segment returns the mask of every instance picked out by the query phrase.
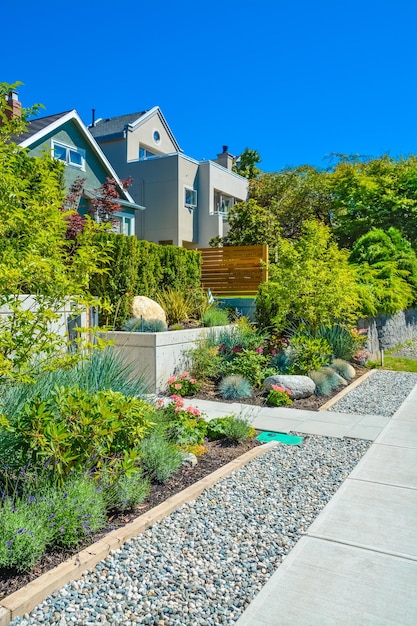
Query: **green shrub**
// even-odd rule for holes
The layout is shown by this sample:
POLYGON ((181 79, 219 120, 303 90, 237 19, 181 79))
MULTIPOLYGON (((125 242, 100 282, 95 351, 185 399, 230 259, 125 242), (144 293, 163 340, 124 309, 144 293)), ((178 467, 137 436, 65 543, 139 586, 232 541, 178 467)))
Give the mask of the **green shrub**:
POLYGON ((208 327, 223 326, 229 324, 229 319, 227 311, 223 309, 219 308, 215 306, 212 306, 206 310, 202 318, 202 322, 203 326, 208 327))
POLYGON ((326 340, 332 349, 333 357, 337 359, 341 359, 349 361, 352 357, 356 350, 360 347, 361 343, 357 336, 350 330, 344 326, 337 324, 330 327, 322 326, 317 330, 316 337, 321 338, 326 340))
POLYGON ((226 399, 242 399, 249 398, 252 394, 252 389, 249 381, 240 375, 230 375, 222 379, 219 385, 219 391, 221 396, 226 399))
POLYGON ((151 319, 147 320, 135 318, 130 318, 122 325, 122 330, 128 332, 161 332, 167 330, 167 326, 162 320, 156 319, 151 319))
POLYGON ((265 378, 265 369, 267 365, 267 358, 260 352, 243 349, 242 351, 236 352, 232 360, 225 362, 223 366, 223 373, 226 375, 240 375, 247 379, 249 383, 256 387, 261 387, 262 383, 265 378))
POLYGON ((292 365, 288 368, 289 373, 305 375, 312 370, 317 370, 330 362, 332 351, 330 346, 326 340, 321 338, 312 338, 302 334, 291 336, 289 348, 289 354, 292 365))
POLYGON ((352 372, 352 368, 351 364, 344 360, 340 359, 334 359, 331 364, 331 368, 335 370, 336 372, 346 380, 352 380, 356 375, 352 372))
POLYGON ((332 391, 340 386, 340 382, 336 373, 332 368, 328 367, 323 367, 317 370, 309 372, 309 377, 315 382, 316 386, 316 395, 325 396, 331 395, 332 391))
POLYGON ((239 443, 253 437, 255 431, 251 426, 246 419, 241 418, 231 415, 213 419, 208 422, 207 431, 207 437, 214 440, 219 439, 224 439, 229 442, 235 444, 239 443))
POLYGON ((141 474, 143 473, 139 470, 127 474, 119 473, 115 478, 112 474, 101 476, 100 481, 101 486, 102 486, 107 507, 110 510, 124 511, 132 509, 143 503, 149 494, 150 490, 150 483, 148 479, 141 474))
POLYGON ((3 426, 8 432, 9 454, 13 455, 21 465, 30 463, 37 468, 47 462, 51 463, 57 481, 62 483, 66 476, 73 470, 94 467, 98 470, 110 460, 115 465, 115 454, 121 465, 126 452, 137 446, 150 429, 155 412, 149 404, 139 399, 127 397, 118 392, 102 391, 92 394, 77 388, 56 387, 47 399, 34 398, 24 405, 23 409, 8 420, 3 417, 3 426))
POLYGON ((162 433, 154 431, 143 440, 140 447, 141 457, 141 463, 148 476, 153 480, 163 483, 167 481, 173 473, 175 473, 181 465, 182 461, 182 455, 174 444, 168 441, 162 433))
POLYGON ((209 345, 211 344, 203 339, 196 348, 192 349, 189 353, 191 361, 191 365, 190 367, 192 375, 198 380, 205 381, 212 378, 215 379, 219 377, 222 369, 223 358, 219 355, 217 346, 209 345))
POLYGON ((164 433, 170 442, 178 445, 189 444, 202 444, 206 433, 207 425, 199 410, 191 406, 185 407, 183 398, 174 394, 168 404, 160 403, 157 413, 157 430, 164 433))
POLYGON ((290 391, 281 385, 274 384, 268 394, 266 401, 267 405, 279 407, 292 405, 293 401, 290 397, 290 391))

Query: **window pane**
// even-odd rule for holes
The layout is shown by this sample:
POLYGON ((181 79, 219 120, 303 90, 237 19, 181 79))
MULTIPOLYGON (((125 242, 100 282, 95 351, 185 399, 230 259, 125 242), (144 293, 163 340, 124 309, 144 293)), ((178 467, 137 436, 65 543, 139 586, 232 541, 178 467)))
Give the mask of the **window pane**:
POLYGON ((55 144, 54 145, 54 158, 58 159, 62 161, 66 162, 66 148, 62 146, 55 144))
POLYGON ((69 151, 69 162, 74 165, 81 166, 82 166, 82 156, 78 151, 71 149, 69 151))

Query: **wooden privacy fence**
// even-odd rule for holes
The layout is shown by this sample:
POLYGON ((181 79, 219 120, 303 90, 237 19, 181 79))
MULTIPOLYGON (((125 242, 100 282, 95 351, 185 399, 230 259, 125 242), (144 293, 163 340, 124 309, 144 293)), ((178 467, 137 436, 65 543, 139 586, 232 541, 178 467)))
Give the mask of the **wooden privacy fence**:
POLYGON ((202 255, 202 276, 201 281, 204 288, 210 289, 214 296, 254 296, 257 292, 259 284, 268 280, 268 245, 257 245, 253 246, 230 246, 211 248, 203 248, 199 249, 202 255))

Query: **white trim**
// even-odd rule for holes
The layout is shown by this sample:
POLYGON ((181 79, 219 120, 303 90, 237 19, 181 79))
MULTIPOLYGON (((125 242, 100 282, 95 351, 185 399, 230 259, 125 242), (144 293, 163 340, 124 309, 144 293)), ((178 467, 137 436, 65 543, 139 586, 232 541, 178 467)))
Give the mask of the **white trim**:
POLYGON ((65 163, 66 167, 67 166, 73 167, 81 171, 85 171, 86 169, 85 165, 86 161, 85 156, 85 150, 76 146, 65 143, 55 139, 51 139, 51 156, 56 159, 65 163), (55 156, 55 146, 64 148, 67 152, 65 161, 55 156), (81 158, 81 165, 71 162, 69 152, 70 150, 79 154, 81 158))
POLYGON ((191 209, 193 209, 197 208, 198 204, 198 197, 197 190, 192 187, 188 185, 183 185, 183 197, 184 207, 191 209), (187 203, 186 200, 186 190, 191 191, 195 198, 195 203, 187 203))
POLYGON ((100 147, 86 127, 75 109, 73 109, 36 133, 18 144, 22 147, 29 147, 43 137, 54 131, 67 122, 73 120, 78 124, 80 130, 87 142, 107 169, 110 175, 110 177, 114 179, 128 202, 134 203, 133 199, 128 192, 124 189, 118 176, 100 147))
POLYGON ((135 121, 127 125, 130 132, 133 132, 137 128, 142 125, 151 118, 156 115, 159 117, 162 124, 169 137, 177 151, 178 152, 182 152, 182 151, 171 130, 168 124, 159 107, 160 106, 155 106, 142 115, 142 116, 135 121))

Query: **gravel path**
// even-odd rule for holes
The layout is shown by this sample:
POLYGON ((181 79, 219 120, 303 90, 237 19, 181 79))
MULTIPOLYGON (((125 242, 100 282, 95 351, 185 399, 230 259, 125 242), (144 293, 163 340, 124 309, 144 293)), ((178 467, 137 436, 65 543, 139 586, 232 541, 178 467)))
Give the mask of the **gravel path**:
POLYGON ((328 501, 368 448, 371 443, 358 440, 307 436, 302 446, 280 446, 251 462, 228 478, 208 490, 194 502, 187 504, 128 543, 89 572, 81 580, 70 583, 45 601, 28 616, 15 619, 11 624, 30 625, 66 624, 127 625, 136 624, 166 626, 233 624, 328 501))
POLYGON ((404 400, 417 383, 417 373, 397 372, 379 370, 372 373, 372 375, 340 400, 329 408, 330 411, 354 414, 380 415, 390 417, 398 410, 404 400))
MULTIPOLYGON (((203 493, 196 501, 187 504, 128 543, 84 575, 81 580, 70 583, 47 599, 29 614, 10 623, 14 626, 78 625, 129 626, 136 624, 163 626, 204 626, 225 625, 232 626, 352 470, 371 444, 367 441, 306 435, 302 446, 278 446, 203 493)), ((417 383, 417 374, 378 371, 330 409, 351 413, 392 415, 417 383)))

